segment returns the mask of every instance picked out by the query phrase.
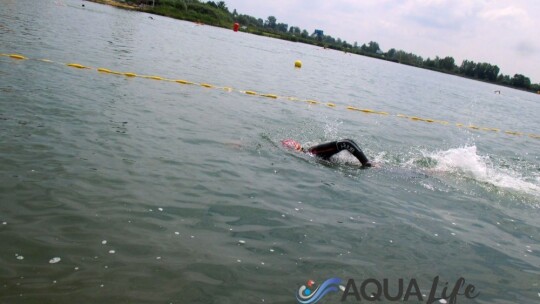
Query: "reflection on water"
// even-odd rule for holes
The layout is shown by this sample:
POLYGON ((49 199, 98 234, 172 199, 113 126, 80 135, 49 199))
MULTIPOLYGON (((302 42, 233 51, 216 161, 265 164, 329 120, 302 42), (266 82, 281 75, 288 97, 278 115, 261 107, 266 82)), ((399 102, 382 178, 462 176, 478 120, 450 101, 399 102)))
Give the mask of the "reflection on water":
POLYGON ((122 15, 112 20, 112 24, 110 27, 110 31, 111 41, 107 41, 113 53, 116 54, 115 59, 128 61, 133 59, 132 53, 136 46, 134 37, 140 25, 138 21, 131 18, 126 18, 127 16, 122 15))

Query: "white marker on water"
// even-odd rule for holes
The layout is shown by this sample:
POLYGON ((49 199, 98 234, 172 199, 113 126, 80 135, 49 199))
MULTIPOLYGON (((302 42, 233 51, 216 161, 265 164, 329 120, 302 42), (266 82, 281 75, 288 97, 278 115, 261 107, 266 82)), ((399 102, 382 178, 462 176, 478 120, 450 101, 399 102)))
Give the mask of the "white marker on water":
POLYGON ((54 264, 60 262, 61 260, 61 258, 59 257, 53 257, 53 258, 49 260, 49 261, 50 264, 54 264))

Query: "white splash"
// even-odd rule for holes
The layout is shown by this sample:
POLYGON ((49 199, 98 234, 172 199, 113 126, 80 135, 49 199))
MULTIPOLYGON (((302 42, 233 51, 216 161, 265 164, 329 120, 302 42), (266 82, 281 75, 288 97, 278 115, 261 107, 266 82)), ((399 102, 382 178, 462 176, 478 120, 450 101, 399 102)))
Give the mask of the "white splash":
POLYGON ((59 257, 55 257, 49 260, 50 265, 51 264, 54 264, 60 262, 61 260, 61 258, 59 257))
POLYGON ((437 163, 433 170, 441 172, 455 172, 460 173, 479 181, 491 184, 498 187, 512 189, 524 192, 531 194, 540 195, 540 186, 532 182, 528 181, 519 173, 511 169, 497 167, 490 161, 489 157, 478 155, 476 146, 470 146, 459 148, 451 149, 428 154, 427 156, 434 159, 437 163))
POLYGON ((334 139, 338 137, 338 133, 340 126, 344 123, 341 121, 331 121, 330 119, 326 118, 326 123, 324 127, 324 138, 329 139, 334 139))

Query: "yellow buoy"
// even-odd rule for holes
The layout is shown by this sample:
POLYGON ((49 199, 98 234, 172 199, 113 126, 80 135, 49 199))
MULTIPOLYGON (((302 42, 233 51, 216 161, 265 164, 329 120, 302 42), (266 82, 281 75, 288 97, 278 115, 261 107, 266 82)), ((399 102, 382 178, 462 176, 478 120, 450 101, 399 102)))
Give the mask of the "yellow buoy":
POLYGON ((27 59, 26 57, 18 54, 13 54, 9 55, 10 58, 15 59, 23 60, 27 59))
POLYGON ((159 76, 146 76, 145 78, 156 80, 163 80, 165 79, 159 76))
POLYGON ((295 68, 301 68, 302 66, 302 62, 300 60, 296 60, 294 64, 295 68))
POLYGON ((365 113, 375 113, 375 111, 370 109, 359 109, 359 111, 361 111, 365 113))
POLYGON ((70 63, 66 65, 68 66, 81 69, 86 69, 87 67, 77 63, 70 63))
POLYGON ((104 68, 98 68, 97 70, 98 72, 107 73, 112 73, 112 71, 108 69, 104 68))
POLYGON ((194 84, 194 83, 189 81, 183 80, 175 80, 175 82, 182 84, 194 84))

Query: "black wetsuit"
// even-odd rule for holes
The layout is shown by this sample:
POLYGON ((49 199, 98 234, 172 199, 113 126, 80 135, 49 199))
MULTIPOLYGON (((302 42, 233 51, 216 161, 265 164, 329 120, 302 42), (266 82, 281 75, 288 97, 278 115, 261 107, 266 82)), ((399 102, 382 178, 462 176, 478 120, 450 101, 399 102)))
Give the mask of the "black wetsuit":
POLYGON ((307 152, 311 153, 318 157, 328 160, 332 156, 344 150, 348 151, 360 161, 363 167, 371 167, 371 164, 365 155, 355 142, 349 139, 344 139, 342 140, 325 143, 309 148, 307 152))

